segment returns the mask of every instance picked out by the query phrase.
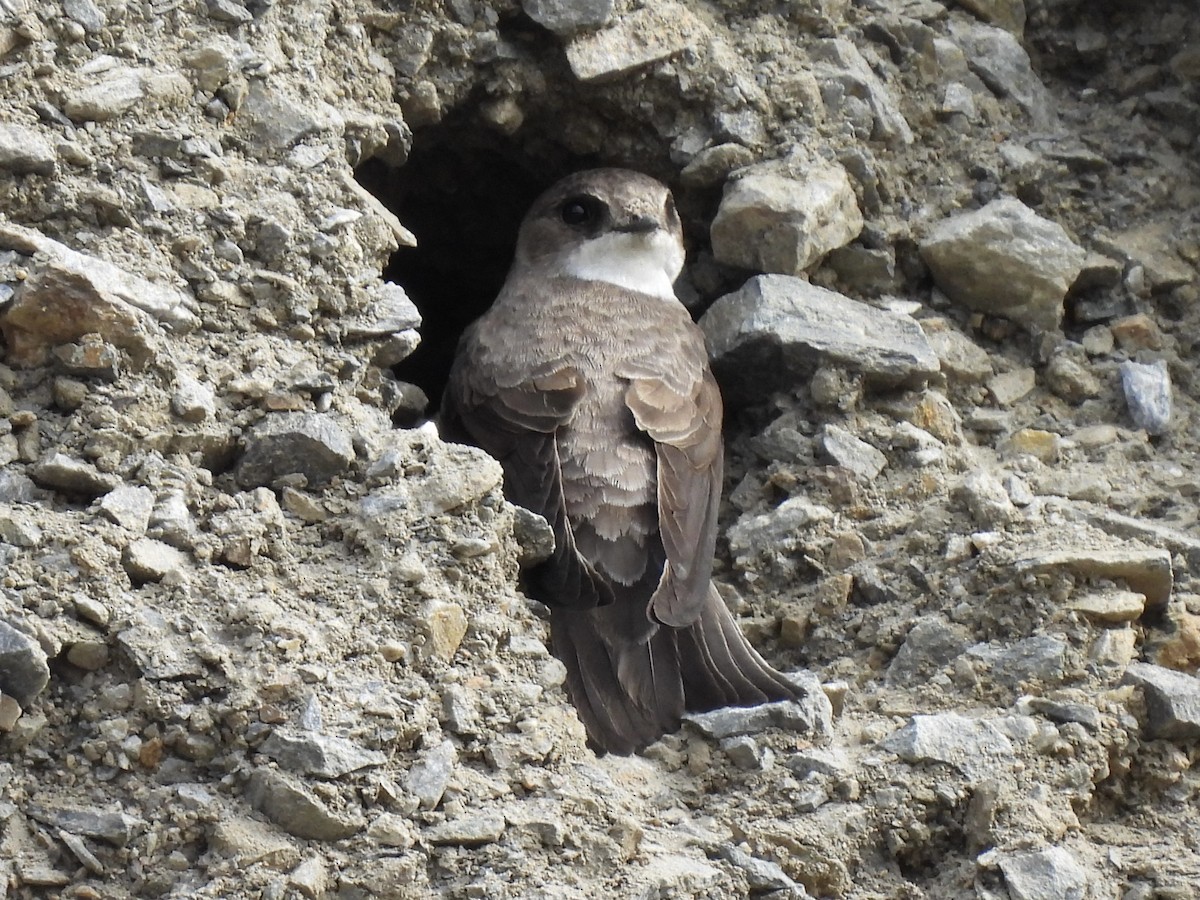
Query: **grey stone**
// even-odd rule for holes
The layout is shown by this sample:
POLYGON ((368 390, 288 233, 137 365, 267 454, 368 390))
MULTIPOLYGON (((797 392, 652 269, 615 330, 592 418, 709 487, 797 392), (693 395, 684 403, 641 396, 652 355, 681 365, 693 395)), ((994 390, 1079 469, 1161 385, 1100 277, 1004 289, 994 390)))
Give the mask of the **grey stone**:
POLYGON ((87 33, 94 34, 99 32, 107 25, 107 17, 104 11, 98 7, 92 0, 63 0, 63 11, 68 17, 82 26, 87 33))
POLYGON ((1053 721, 1062 723, 1073 722, 1083 725, 1093 731, 1098 730, 1102 722, 1100 710, 1091 704, 1060 701, 1035 696, 1022 699, 1017 708, 1019 712, 1030 712, 1039 714, 1053 721))
POLYGON ((584 82, 615 78, 633 70, 667 58, 688 48, 704 45, 709 30, 688 9, 677 3, 664 0, 621 17, 610 27, 576 36, 566 47, 567 60, 575 77, 584 82))
POLYGON ((1043 218, 1014 198, 1000 198, 978 210, 954 215, 935 225, 920 245, 921 256, 930 267, 936 284, 957 304, 1049 330, 1058 329, 1063 313, 1063 301, 1082 266, 1086 252, 1072 241, 1061 225, 1043 218))
POLYGON ((555 546, 554 531, 544 517, 519 506, 514 506, 513 511, 513 534, 518 546, 520 564, 524 568, 533 566, 548 559, 553 553, 555 546))
POLYGON ((1083 900, 1088 890, 1088 873, 1070 853, 1059 847, 1049 847, 1041 850, 1021 851, 1000 854, 998 860, 1011 900, 1083 900))
POLYGON ((991 472, 985 469, 977 469, 968 474, 962 482, 961 491, 973 520, 978 524, 987 528, 997 528, 1021 519, 1021 513, 1013 504, 1005 487, 991 472))
POLYGON ((738 768, 746 770, 762 770, 765 765, 765 752, 753 738, 747 735, 738 735, 721 741, 720 748, 738 768))
POLYGON ((962 626, 948 622, 940 616, 927 616, 918 619, 912 626, 888 668, 885 682, 890 685, 912 685, 922 683, 932 674, 960 655, 969 646, 969 633, 962 626))
POLYGON ((194 642, 174 630, 159 611, 147 608, 139 608, 133 613, 131 624, 117 634, 117 645, 144 676, 153 680, 171 680, 199 678, 208 672, 207 665, 198 653, 194 642))
POLYGON ((1123 681, 1143 687, 1148 720, 1146 726, 1150 737, 1185 741, 1200 738, 1200 678, 1152 664, 1136 662, 1129 664, 1123 681))
POLYGON ((9 467, 0 466, 0 503, 16 504, 33 502, 40 492, 35 484, 31 479, 21 472, 9 467))
POLYGON ((989 666, 991 680, 1000 684, 1015 688, 1026 682, 1052 683, 1061 680, 1065 670, 1066 654, 1068 646, 1065 640, 1056 635, 1037 635, 1009 644, 994 642, 974 645, 967 650, 967 654, 989 666))
POLYGON ((807 894, 804 889, 787 875, 779 864, 768 860, 760 859, 730 844, 722 844, 717 851, 719 856, 729 862, 744 874, 750 891, 755 894, 771 891, 789 891, 789 897, 799 900, 807 894))
POLYGON ((236 474, 238 483, 245 488, 269 484, 283 476, 297 473, 304 475, 309 486, 320 486, 346 471, 355 458, 354 448, 347 433, 330 416, 314 413, 286 413, 269 415, 247 434, 245 451, 237 467, 236 474))
POLYGON ((53 354, 61 371, 67 375, 88 378, 94 378, 110 383, 116 381, 120 373, 121 359, 119 352, 97 334, 86 334, 81 336, 79 344, 69 343, 54 347, 53 354))
POLYGON ((22 706, 28 706, 48 684, 50 674, 46 655, 38 642, 0 619, 0 692, 12 697, 22 706))
POLYGON ((153 354, 158 323, 178 332, 190 331, 200 323, 189 309, 190 299, 178 289, 139 278, 102 259, 80 253, 33 230, 15 224, 0 222, 0 244, 28 255, 39 254, 39 267, 25 280, 0 318, 0 326, 8 341, 9 359, 23 365, 43 364, 52 346, 80 339, 84 334, 95 333, 128 353, 135 368, 143 366, 153 354))
POLYGON ((1159 360, 1151 364, 1144 364, 1131 361, 1122 362, 1119 370, 1121 382, 1126 402, 1135 425, 1152 435, 1163 435, 1170 427, 1172 416, 1172 389, 1169 371, 1165 362, 1159 360))
POLYGON ((59 452, 54 452, 39 461, 31 470, 32 478, 40 486, 65 493, 96 497, 106 493, 120 484, 120 478, 115 475, 100 472, 92 465, 69 457, 59 452))
POLYGON ((154 504, 154 494, 148 487, 121 484, 117 486, 99 501, 98 508, 103 515, 113 522, 138 535, 145 534, 154 504))
POLYGON ((423 809, 433 809, 440 803, 458 762, 458 754, 455 746, 450 740, 445 740, 427 752, 419 762, 413 765, 408 774, 407 783, 408 790, 417 797, 423 809))
POLYGON ((257 768, 251 776, 245 788, 245 796, 250 805, 287 832, 297 837, 311 840, 332 841, 348 838, 364 829, 365 823, 360 817, 340 816, 332 811, 305 787, 290 777, 269 768, 257 768))
POLYGON ((178 490, 167 494, 158 501, 152 511, 149 523, 149 534, 180 549, 189 550, 194 547, 198 531, 184 494, 178 490))
POLYGON ((580 30, 603 26, 611 19, 614 8, 614 0, 522 0, 522 8, 529 17, 542 26, 560 36, 569 36, 580 30))
POLYGON ((180 550, 165 543, 151 538, 140 538, 127 545, 122 554, 122 564, 131 581, 136 585, 159 581, 171 574, 182 571, 188 565, 188 556, 180 550))
POLYGON ((1004 407, 1011 406, 1032 392, 1036 386, 1036 371, 1029 367, 1022 367, 999 373, 987 380, 987 387, 993 398, 998 405, 1004 407))
POLYGON ((366 318, 349 323, 346 328, 346 335, 350 338, 379 338, 420 328, 422 321, 420 312, 401 286, 390 282, 386 282, 378 288, 378 299, 366 318))
POLYGON ((116 66, 102 73, 94 80, 89 79, 83 87, 66 91, 62 109, 73 121, 107 121, 117 117, 131 109, 146 96, 146 88, 144 76, 139 70, 125 66, 116 66))
POLYGON ((1034 549, 1024 551, 1016 564, 1016 573, 1032 572, 1036 573, 1064 570, 1083 578, 1121 579, 1132 589, 1146 596, 1148 610, 1161 610, 1169 601, 1175 582, 1169 550, 1129 546, 1125 547, 1079 547, 1067 549, 1034 549))
POLYGON ((0 168, 16 174, 27 174, 50 175, 54 173, 58 156, 54 150, 35 129, 12 123, 0 124, 0 168))
POLYGON ((1045 381, 1053 393, 1069 402, 1076 403, 1097 396, 1101 393, 1101 385, 1094 375, 1082 364, 1065 353, 1054 355, 1045 369, 1045 381))
POLYGON ((215 397, 211 387, 183 373, 179 373, 176 378, 176 386, 170 401, 172 412, 181 419, 192 424, 197 424, 215 416, 216 410, 215 397))
POLYGON ((749 165, 754 161, 754 153, 749 148, 737 143, 727 142, 699 150, 681 171, 679 177, 683 184, 695 187, 711 187, 723 183, 733 171, 749 165))
POLYGON ((820 455, 834 464, 848 469, 865 482, 877 477, 889 461, 883 453, 844 429, 832 424, 828 424, 823 427, 817 442, 817 448, 820 455))
POLYGON ((882 746, 908 763, 935 762, 952 766, 971 779, 994 777, 998 769, 1008 768, 1015 759, 1012 743, 994 724, 986 720, 965 717, 955 713, 914 716, 909 724, 894 732, 882 741, 882 746))
POLYGON ((253 21, 253 16, 245 6, 232 0, 206 0, 208 15, 214 20, 236 25, 246 24, 253 21))
POLYGON ((210 839, 211 848, 222 857, 233 859, 246 866, 262 863, 273 868, 284 869, 297 864, 300 858, 300 852, 287 837, 270 825, 248 817, 229 816, 223 818, 213 827, 210 839))
POLYGON ((736 399, 760 398, 776 388, 791 387, 809 376, 819 365, 835 364, 887 385, 919 384, 939 372, 939 362, 917 323, 909 316, 881 310, 789 275, 763 275, 750 279, 740 290, 719 298, 700 320, 714 367, 730 395, 736 399))
POLYGON ((794 673, 787 676, 802 689, 802 700, 769 703, 751 707, 730 707, 703 713, 687 713, 683 719, 710 739, 721 740, 739 735, 759 733, 770 727, 778 727, 797 732, 815 734, 827 734, 831 728, 832 707, 815 677, 808 673, 794 673))
POLYGON ((847 39, 835 38, 817 41, 811 51, 815 63, 814 73, 823 88, 822 95, 830 111, 837 112, 838 108, 851 106, 850 100, 865 106, 872 121, 870 138, 888 143, 911 144, 914 139, 912 131, 891 94, 853 43, 847 39), (829 90, 830 86, 836 86, 836 93, 829 90))
POLYGON ((998 96, 1012 99, 1025 111, 1036 128, 1049 128, 1055 123, 1055 115, 1052 97, 1033 69, 1029 56, 1015 37, 1004 29, 982 24, 964 22, 951 19, 950 32, 953 39, 962 49, 971 70, 998 96))
POLYGON ((942 101, 938 111, 941 115, 961 115, 970 120, 975 119, 977 112, 972 91, 960 82, 950 82, 946 86, 942 101))
POLYGON ((828 266, 837 274, 840 285, 852 293, 868 296, 877 296, 897 289, 899 283, 897 278, 895 252, 889 248, 868 248, 852 244, 831 251, 827 259, 828 266))
POLYGON ((845 750, 836 747, 824 748, 811 747, 800 749, 787 758, 786 767, 802 779, 814 774, 832 778, 844 778, 852 772, 854 766, 845 750))
POLYGON ((14 509, 10 510, 0 510, 0 540, 14 547, 31 548, 39 546, 42 542, 43 532, 33 519, 29 511, 14 509))
POLYGON ((387 759, 384 753, 364 748, 345 738, 308 731, 294 731, 278 727, 259 748, 261 752, 275 759, 281 767, 304 774, 334 780, 346 774, 368 767, 383 765, 387 759))
POLYGON ((846 245, 861 233, 863 221, 854 190, 845 169, 835 163, 818 163, 804 168, 800 176, 781 175, 770 164, 750 167, 728 185, 711 228, 712 253, 719 262, 763 272, 798 275, 822 259, 829 251, 846 245))
POLYGON ((505 823, 504 816, 497 812, 486 812, 475 814, 465 814, 435 826, 425 831, 423 837, 434 846, 452 846, 475 847, 497 842, 504 835, 505 823))
POLYGON ((319 131, 323 124, 312 111, 270 87, 263 80, 252 80, 243 108, 239 111, 239 119, 245 123, 253 139, 264 149, 276 153, 286 151, 302 139, 319 131))
POLYGON ((833 518, 833 512, 826 507, 812 503, 801 495, 786 500, 773 510, 762 514, 741 516, 728 532, 730 551, 735 563, 742 568, 749 567, 760 553, 787 554, 798 548, 805 539, 806 529, 814 523, 827 521, 833 518))
POLYGON ((75 834, 99 839, 118 847, 124 847, 146 824, 143 819, 121 812, 112 812, 89 808, 47 806, 42 804, 26 804, 23 811, 32 818, 47 825, 75 834))

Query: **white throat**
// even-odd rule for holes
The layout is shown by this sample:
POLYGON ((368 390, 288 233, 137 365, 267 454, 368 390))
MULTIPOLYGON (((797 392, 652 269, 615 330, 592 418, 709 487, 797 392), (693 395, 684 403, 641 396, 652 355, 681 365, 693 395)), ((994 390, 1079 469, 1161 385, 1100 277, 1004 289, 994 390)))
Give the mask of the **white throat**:
POLYGON ((677 241, 663 231, 647 234, 610 232, 589 240, 569 252, 563 260, 563 273, 583 280, 607 282, 616 286, 671 300, 676 300, 673 284, 682 268, 683 250, 677 241))

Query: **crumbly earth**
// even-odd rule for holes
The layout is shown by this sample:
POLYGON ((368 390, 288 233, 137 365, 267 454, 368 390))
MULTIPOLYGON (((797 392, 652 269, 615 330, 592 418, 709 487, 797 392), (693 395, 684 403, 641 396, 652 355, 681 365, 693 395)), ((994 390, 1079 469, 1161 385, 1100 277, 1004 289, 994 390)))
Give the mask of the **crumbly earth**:
MULTIPOLYGON (((584 36, 552 35, 509 1, 0 0, 0 616, 24 649, 2 674, 50 672, 45 688, 0 704, 0 897, 485 897, 1200 898, 1200 711, 1186 709, 1200 664, 1200 378, 1200 21, 1190 0, 1126 3, 1058 0, 654 4, 654 41, 631 29, 593 81, 584 36), (856 246, 883 255, 832 256, 809 272, 812 281, 879 304, 905 303, 927 333, 957 334, 939 376, 921 389, 886 389, 838 365, 729 411, 727 496, 717 578, 756 645, 778 668, 813 672, 835 704, 827 734, 757 719, 732 737, 690 723, 637 758, 594 757, 566 697, 542 619, 519 592, 519 561, 542 532, 503 500, 495 461, 392 423, 420 402, 392 372, 417 342, 407 310, 383 275, 409 230, 353 179, 364 163, 400 178, 407 162, 471 222, 456 267, 497 266, 472 254, 515 173, 544 185, 566 168, 626 164, 668 179, 677 194, 692 244, 685 292, 703 305, 748 277, 713 260, 706 235, 730 169, 780 158, 837 161, 849 171, 867 225, 856 246), (1094 255, 1060 331, 1042 332, 956 306, 933 285, 917 244, 948 213, 1016 196, 1094 255), (947 41, 983 21, 1017 30, 1043 89, 990 86, 947 41), (1132 421, 1117 369, 1126 360, 1166 362, 1175 401, 1166 433, 1150 436, 1132 421), (887 457, 877 476, 825 458, 816 435, 834 424, 887 457), (1186 674, 1172 726, 1128 668, 1138 660, 1186 674), (855 47, 894 107, 827 71, 855 47), (669 50, 623 71, 610 60, 651 43, 669 50), (47 238, 85 255, 70 276, 47 238), (101 260, 142 281, 120 290, 101 260), (45 309, 16 311, 39 282, 45 309), (969 107, 947 97, 951 83, 970 93, 969 107), (786 499, 791 527, 770 518, 786 499)), ((433 328, 456 297, 421 297, 396 269, 433 328)), ((622 1, 613 22, 643 21, 622 1)))

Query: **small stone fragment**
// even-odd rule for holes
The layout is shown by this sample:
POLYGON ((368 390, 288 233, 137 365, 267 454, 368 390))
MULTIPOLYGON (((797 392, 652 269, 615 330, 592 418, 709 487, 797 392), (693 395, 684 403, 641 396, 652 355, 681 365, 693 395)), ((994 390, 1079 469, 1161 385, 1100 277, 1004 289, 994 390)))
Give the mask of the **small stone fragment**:
POLYGON ((765 166, 753 166, 728 185, 711 228, 712 254, 720 262, 762 272, 799 275, 834 249, 845 246, 862 232, 863 220, 854 191, 844 168, 831 162, 805 168, 801 176, 792 177, 765 166))
POLYGON ((1049 550, 1028 552, 1015 564, 1018 575, 1026 571, 1039 572, 1051 572, 1062 569, 1084 578, 1121 579, 1133 590, 1145 595, 1148 609, 1161 610, 1167 605, 1173 588, 1174 580, 1170 552, 1164 549, 1149 549, 1131 546, 1116 548, 1078 548, 1067 550, 1049 550))
POLYGON ((417 797, 423 809, 434 809, 440 803, 451 778, 458 760, 458 754, 455 746, 450 740, 444 740, 425 754, 423 758, 410 769, 407 780, 408 790, 417 797))
POLYGON ((24 810, 27 815, 44 824, 76 834, 99 839, 118 847, 124 847, 146 824, 143 819, 121 812, 112 812, 89 808, 50 806, 39 804, 27 804, 24 810))
POLYGON ((55 151, 40 135, 37 130, 13 123, 0 124, 0 168, 18 175, 26 174, 53 175, 56 166, 57 156, 55 151))
POLYGON ((429 600, 421 608, 417 623, 424 629, 428 640, 429 650, 435 657, 447 661, 454 655, 466 633, 468 622, 463 608, 457 604, 434 600, 429 600))
POLYGON ((994 724, 984 719, 968 718, 955 713, 914 716, 911 722, 884 739, 881 745, 908 763, 937 762, 953 766, 969 778, 978 779, 994 775, 997 770, 1009 767, 1015 759, 1012 743, 994 724))
POLYGON ((1119 370, 1125 398, 1135 425, 1152 435, 1162 435, 1170 428, 1172 414, 1172 392, 1170 376, 1166 363, 1160 360, 1152 364, 1143 364, 1132 361, 1123 362, 1119 370))
POLYGON ((110 520, 136 535, 143 535, 147 529, 154 504, 154 493, 147 487, 121 484, 102 497, 98 504, 99 511, 110 520))
POLYGON ((352 836, 362 830, 364 823, 358 818, 337 815, 307 789, 290 777, 268 768, 257 768, 246 785, 245 796, 250 805, 292 835, 309 840, 328 841, 340 840, 352 836))
POLYGON ((1023 639, 1010 644, 995 642, 974 645, 966 651, 969 656, 985 664, 989 669, 992 680, 998 684, 1016 688, 1026 683, 1054 683, 1060 681, 1064 675, 1068 645, 1065 640, 1056 635, 1043 634, 1023 639))
POLYGON ((874 71, 869 63, 853 42, 844 38, 819 40, 810 52, 816 65, 814 73, 822 87, 831 86, 835 90, 823 90, 822 94, 831 112, 847 112, 852 105, 865 106, 869 119, 870 138, 892 144, 911 144, 914 139, 912 131, 887 87, 874 71))
POLYGON ((1021 513, 1013 504, 1003 484, 986 469, 977 469, 969 474, 963 481, 962 490, 968 509, 976 523, 987 528, 997 528, 1021 519, 1021 513))
POLYGON ((580 30, 603 26, 611 19, 614 8, 614 0, 522 0, 521 6, 527 15, 540 25, 560 36, 569 36, 580 30))
POLYGON ((107 493, 120 484, 119 476, 99 472, 94 466, 71 458, 59 452, 55 452, 41 460, 34 466, 31 472, 34 481, 40 486, 65 493, 94 497, 107 493))
POLYGON ((877 477, 889 462, 882 452, 843 429, 828 423, 823 428, 817 443, 819 454, 828 460, 851 471, 863 481, 870 481, 877 477))
POLYGON ((1050 847, 1041 850, 1006 853, 999 856, 999 865, 1012 900, 1083 900, 1087 892, 1088 882, 1087 872, 1070 853, 1059 847, 1050 847))
POLYGON ((941 320, 921 320, 920 324, 933 351, 938 357, 942 371, 952 378, 967 383, 981 383, 992 375, 993 369, 990 355, 969 337, 946 324, 941 320))
POLYGON ((1146 725, 1149 737, 1185 741, 1200 739, 1200 678, 1149 663, 1135 662, 1128 665, 1123 682, 1135 684, 1143 688, 1148 719, 1146 725))
POLYGON ((296 890, 308 900, 320 900, 326 896, 328 885, 328 871, 324 860, 318 856, 312 856, 305 860, 288 875, 288 885, 296 890))
POLYGON ((1005 450, 1012 456, 1028 455, 1045 463, 1052 463, 1057 460, 1062 449, 1062 442, 1060 436, 1054 433, 1040 429, 1025 428, 1013 433, 1005 444, 1005 450))
POLYGON ((214 394, 211 387, 181 372, 177 377, 176 388, 171 398, 171 409, 174 414, 186 422, 197 424, 214 417, 216 411, 214 394))
POLYGON ((970 643, 968 631, 961 626, 947 621, 940 616, 927 616, 916 620, 887 669, 886 682, 890 685, 904 685, 919 684, 960 655, 970 643))
POLYGON ((269 415, 251 430, 246 439, 246 448, 236 470, 238 483, 247 488, 270 484, 282 476, 299 473, 305 476, 310 487, 322 485, 346 471, 356 457, 349 436, 331 416, 315 413, 283 413, 269 415))
POLYGON ((46 655, 38 642, 0 619, 0 692, 13 698, 22 706, 28 706, 33 700, 48 684, 50 673, 46 655))
POLYGON ((466 814, 440 824, 426 831, 423 836, 434 846, 451 846, 477 847, 498 841, 503 835, 505 827, 505 818, 499 813, 490 812, 477 814, 466 814))
POLYGON ((255 819, 232 817, 223 819, 214 826, 210 841, 213 850, 222 856, 237 860, 241 865, 249 866, 259 863, 278 869, 285 869, 296 865, 300 858, 300 851, 289 839, 271 826, 255 819))
POLYGON ((71 664, 87 671, 96 671, 104 667, 108 662, 109 654, 107 645, 103 641, 86 640, 73 643, 67 653, 67 659, 71 664))
POLYGON ((43 532, 33 519, 29 512, 15 507, 12 511, 6 510, 0 511, 0 540, 14 547, 33 548, 41 545, 43 538, 43 532))
POLYGON ((950 35, 962 50, 970 68, 991 91, 1001 97, 1011 97, 1029 116, 1035 128, 1044 129, 1053 126, 1055 115, 1051 95, 1034 70, 1028 54, 1014 35, 1006 30, 988 25, 955 21, 950 22, 950 35))
POLYGON ((998 406, 1007 407, 1012 405, 1029 394, 1036 387, 1036 373, 1034 369, 1026 367, 1000 373, 988 380, 987 387, 998 406))
POLYGON ((798 496, 787 499, 772 511, 757 515, 745 514, 729 529, 728 538, 730 548, 735 564, 744 569, 750 567, 761 554, 786 554, 794 550, 803 542, 805 528, 817 522, 827 521, 833 517, 833 512, 826 507, 811 503, 804 497, 798 496))
POLYGON ((939 362, 919 326, 911 317, 881 310, 789 275, 763 275, 750 279, 740 290, 719 298, 700 320, 714 366, 729 392, 737 398, 765 397, 775 386, 788 387, 810 376, 819 364, 839 365, 886 384, 920 383, 939 372, 939 362))
POLYGON ((1090 593, 1071 600, 1068 604, 1068 608, 1077 611, 1091 620, 1109 624, 1120 624, 1135 621, 1144 614, 1147 598, 1141 593, 1114 589, 1096 593, 1090 593))
POLYGON ((704 45, 709 30, 686 8, 674 2, 660 2, 624 16, 608 28, 579 35, 570 42, 566 49, 567 60, 576 78, 585 82, 614 78, 638 68, 669 57, 688 48, 704 45))
POLYGON ((78 377, 95 378, 107 382, 115 382, 120 372, 121 358, 116 348, 104 341, 100 334, 86 334, 81 336, 79 344, 66 344, 55 347, 53 353, 59 366, 65 374, 78 377))
POLYGON ((138 69, 119 65, 111 68, 96 79, 89 79, 85 86, 66 92, 62 110, 74 121, 106 121, 117 117, 131 109, 146 96, 146 85, 144 76, 138 69))
POLYGON ((1045 372, 1046 382, 1052 392, 1069 402, 1078 403, 1086 399, 1098 396, 1101 391, 1100 383, 1086 367, 1066 354, 1058 354, 1053 357, 1047 366, 1045 372))
POLYGON ((381 752, 364 748, 352 741, 336 736, 310 731, 296 731, 277 727, 259 748, 261 752, 275 759, 281 767, 304 774, 329 779, 335 779, 354 771, 369 767, 383 765, 387 757, 381 752))
POLYGON ((184 570, 189 558, 181 551, 163 542, 149 538, 142 538, 128 544, 122 555, 122 564, 131 580, 136 585, 160 581, 170 574, 184 570))
POLYGON ((975 310, 1002 316, 1024 325, 1057 331, 1063 314, 1063 300, 1082 267, 1086 252, 1075 244, 1059 224, 1043 218, 1014 198, 1001 198, 975 211, 954 215, 935 225, 920 245, 920 254, 932 271, 936 284, 955 302, 975 310))

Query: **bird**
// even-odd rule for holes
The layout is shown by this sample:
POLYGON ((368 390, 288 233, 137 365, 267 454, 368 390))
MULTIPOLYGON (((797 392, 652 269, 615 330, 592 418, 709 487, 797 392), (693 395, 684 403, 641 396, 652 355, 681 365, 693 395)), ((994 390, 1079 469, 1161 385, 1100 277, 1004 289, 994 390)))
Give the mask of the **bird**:
POLYGON ((704 336, 673 291, 685 257, 681 220, 668 187, 650 176, 627 169, 603 168, 576 172, 556 182, 535 200, 520 225, 512 265, 493 305, 464 332, 457 347, 438 420, 443 439, 476 445, 502 463, 506 499, 545 517, 556 539, 553 554, 525 574, 526 593, 549 608, 550 648, 566 667, 566 689, 595 751, 629 756, 680 727, 684 713, 797 699, 801 690, 760 656, 743 634, 711 581, 724 455, 722 394, 708 364, 704 336))

